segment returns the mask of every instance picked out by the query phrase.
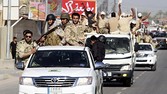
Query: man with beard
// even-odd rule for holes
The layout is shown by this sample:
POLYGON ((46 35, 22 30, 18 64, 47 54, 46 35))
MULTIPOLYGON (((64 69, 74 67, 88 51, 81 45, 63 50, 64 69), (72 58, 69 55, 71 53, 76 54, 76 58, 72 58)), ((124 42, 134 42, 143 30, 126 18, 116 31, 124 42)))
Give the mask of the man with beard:
POLYGON ((36 48, 37 44, 35 42, 34 43, 32 39, 33 35, 32 31, 28 30, 23 31, 25 32, 24 35, 24 39, 18 42, 16 48, 16 57, 17 61, 15 62, 23 62, 24 64, 25 66, 26 64, 26 63, 30 55, 36 52, 36 48))
POLYGON ((77 46, 83 46, 84 45, 85 35, 84 37, 84 32, 86 28, 87 27, 79 23, 80 18, 80 14, 76 13, 73 13, 72 16, 72 24, 67 26, 64 31, 65 31, 65 33, 64 38, 65 36, 66 45, 77 46))

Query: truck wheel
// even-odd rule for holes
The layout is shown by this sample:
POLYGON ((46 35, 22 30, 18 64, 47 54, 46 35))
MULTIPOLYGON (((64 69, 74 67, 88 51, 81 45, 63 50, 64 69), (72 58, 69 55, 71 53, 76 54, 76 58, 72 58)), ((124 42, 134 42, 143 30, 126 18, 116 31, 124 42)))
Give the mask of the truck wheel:
POLYGON ((133 79, 132 78, 128 78, 123 80, 123 85, 128 86, 126 87, 130 87, 132 85, 133 81, 133 79))
POLYGON ((98 94, 97 87, 95 89, 95 94, 98 94))
POLYGON ((156 64, 152 66, 151 65, 151 70, 154 71, 156 71, 156 64))
POLYGON ((101 90, 100 94, 103 94, 103 84, 101 87, 101 90))

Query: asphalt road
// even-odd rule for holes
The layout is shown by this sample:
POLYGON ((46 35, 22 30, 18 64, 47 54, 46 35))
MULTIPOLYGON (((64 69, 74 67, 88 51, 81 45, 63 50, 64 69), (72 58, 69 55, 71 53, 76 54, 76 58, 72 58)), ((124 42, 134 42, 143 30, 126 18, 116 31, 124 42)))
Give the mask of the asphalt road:
POLYGON ((2 80, 0 82, 0 94, 18 94, 18 87, 19 77, 13 76, 15 77, 8 78, 10 79, 2 80))
POLYGON ((130 87, 122 87, 124 86, 120 83, 112 83, 109 85, 105 85, 104 90, 104 94, 167 94, 167 63, 167 57, 166 59, 167 54, 167 50, 158 50, 157 55, 158 56, 157 69, 156 71, 150 71, 150 69, 148 68, 136 68, 135 74, 134 77, 134 84, 130 87))
MULTIPOLYGON (((167 54, 167 50, 158 50, 157 55, 158 55, 157 70, 155 71, 150 71, 150 69, 146 68, 144 68, 147 70, 143 70, 143 68, 139 68, 136 68, 136 71, 134 73, 134 84, 130 87, 125 87, 120 83, 113 82, 109 84, 105 85, 104 90, 104 94, 167 94, 167 57, 166 59, 167 54)), ((20 79, 16 76, 6 80, 0 81, 0 94, 18 94, 18 79, 20 79)))

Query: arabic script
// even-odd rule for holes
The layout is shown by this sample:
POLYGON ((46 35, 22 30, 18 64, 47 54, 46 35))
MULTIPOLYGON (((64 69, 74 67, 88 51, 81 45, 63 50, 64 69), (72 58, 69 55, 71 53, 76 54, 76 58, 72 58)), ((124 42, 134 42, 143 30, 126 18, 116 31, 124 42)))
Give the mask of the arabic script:
MULTIPOLYGON (((69 14, 73 13, 73 11, 79 12, 83 12, 84 10, 83 6, 82 5, 82 4, 77 3, 73 1, 69 1, 65 3, 65 6, 62 6, 62 11, 66 13, 70 13, 69 14)), ((90 7, 90 6, 89 2, 86 2, 86 7, 87 11, 94 11, 95 8, 94 7, 90 7)))

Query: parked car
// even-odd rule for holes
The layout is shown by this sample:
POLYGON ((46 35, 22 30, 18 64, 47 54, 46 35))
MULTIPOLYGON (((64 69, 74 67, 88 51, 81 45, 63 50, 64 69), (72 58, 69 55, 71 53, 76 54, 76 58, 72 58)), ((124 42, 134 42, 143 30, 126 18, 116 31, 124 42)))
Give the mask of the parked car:
MULTIPOLYGON (((22 75, 20 78, 19 85, 19 94, 101 94, 103 93, 103 89, 102 85, 103 81, 103 76, 102 72, 101 67, 96 67, 96 65, 93 58, 89 48, 88 47, 68 46, 45 46, 43 47, 39 47, 36 53, 30 56, 26 66, 22 75)), ((21 68, 21 63, 16 66, 20 69, 24 68, 23 67, 23 64, 21 68)))
POLYGON ((154 47, 153 48, 152 44, 148 43, 139 43, 138 48, 138 53, 137 51, 136 58, 135 67, 150 67, 151 69, 151 70, 155 71, 156 70, 157 58, 156 51, 154 47))

